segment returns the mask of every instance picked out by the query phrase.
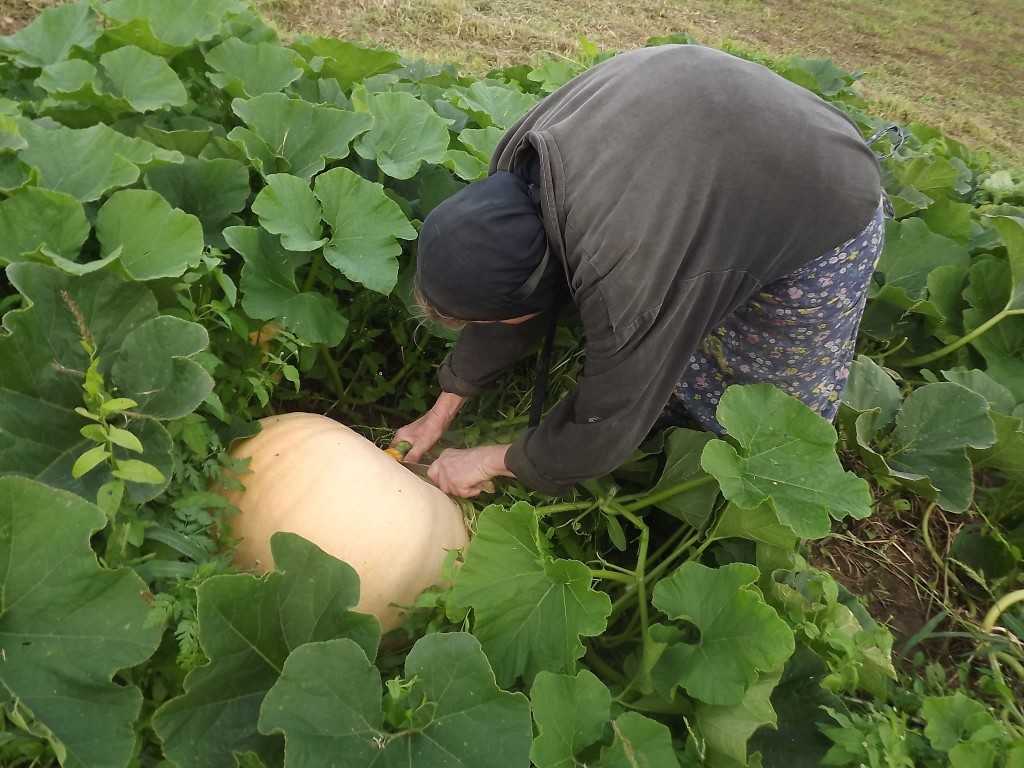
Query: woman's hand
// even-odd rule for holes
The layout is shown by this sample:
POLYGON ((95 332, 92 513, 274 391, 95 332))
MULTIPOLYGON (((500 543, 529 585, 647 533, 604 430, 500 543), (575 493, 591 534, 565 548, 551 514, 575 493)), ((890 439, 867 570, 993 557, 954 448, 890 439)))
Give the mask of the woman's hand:
POLYGON ((450 393, 441 393, 434 405, 429 411, 413 422, 399 429, 392 440, 392 447, 402 442, 408 442, 412 447, 406 455, 404 460, 413 463, 419 463, 423 455, 436 444, 452 422, 465 401, 463 397, 450 393))
POLYGON ((483 446, 467 449, 446 449, 430 466, 429 477, 441 490, 450 495, 466 498, 476 497, 489 485, 492 478, 500 476, 514 476, 507 468, 505 459, 509 444, 483 446))

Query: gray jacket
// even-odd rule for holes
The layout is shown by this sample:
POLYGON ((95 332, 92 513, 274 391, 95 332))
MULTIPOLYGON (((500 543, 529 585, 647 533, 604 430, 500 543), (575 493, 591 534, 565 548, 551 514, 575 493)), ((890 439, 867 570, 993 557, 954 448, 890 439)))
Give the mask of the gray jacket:
MULTIPOLYGON (((562 492, 576 482, 606 474, 628 458, 658 418, 689 358, 704 337, 762 286, 791 272, 861 231, 875 210, 881 194, 880 168, 851 120, 818 97, 761 66, 706 47, 670 45, 623 53, 585 72, 543 100, 508 131, 496 149, 490 171, 516 169, 533 154, 539 162, 543 217, 551 250, 562 263, 585 335, 585 366, 575 391, 552 408, 538 427, 522 434, 508 451, 508 467, 528 486, 549 493, 562 492)), ((443 390, 469 396, 476 393, 532 348, 544 330, 543 318, 519 326, 469 325, 442 366, 439 377, 443 390)))

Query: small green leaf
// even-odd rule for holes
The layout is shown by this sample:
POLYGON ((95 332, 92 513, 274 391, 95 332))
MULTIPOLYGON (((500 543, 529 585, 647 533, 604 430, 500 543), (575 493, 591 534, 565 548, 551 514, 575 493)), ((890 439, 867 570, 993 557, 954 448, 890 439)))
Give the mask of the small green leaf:
POLYGON ((451 608, 473 608, 473 632, 483 645, 500 684, 509 685, 521 676, 529 681, 540 671, 571 672, 584 651, 580 636, 595 636, 604 632, 611 605, 608 595, 593 589, 590 569, 580 562, 553 558, 548 541, 540 534, 536 513, 529 504, 521 502, 508 509, 494 505, 484 510, 478 519, 477 532, 464 564, 457 574, 449 602, 451 608))
MULTIPOLYGON (((693 643, 687 642, 680 636, 673 638, 656 663, 653 673, 658 686, 669 691, 680 685, 693 697, 705 703, 720 706, 739 705, 760 674, 780 669, 795 649, 793 633, 772 607, 766 604, 755 584, 759 576, 758 568, 749 564, 737 563, 713 569, 694 562, 687 562, 654 587, 653 604, 671 619, 685 621, 697 629, 700 637, 693 643)), ((652 628, 652 635, 669 635, 666 627, 652 628)))
POLYGON ((106 443, 107 439, 107 433, 103 426, 96 424, 88 424, 80 429, 80 434, 84 437, 93 442, 100 443, 106 443))
POLYGON ((968 697, 960 692, 947 696, 935 696, 925 697, 922 703, 921 711, 926 721, 925 732, 933 748, 948 753, 960 743, 973 741, 978 735, 984 737, 985 730, 996 727, 996 721, 983 704, 968 697))
POLYGON ((109 52, 100 57, 100 63, 103 67, 115 93, 129 103, 136 112, 147 112, 172 107, 183 107, 188 99, 186 91, 178 76, 165 60, 134 46, 128 45, 109 52))
POLYGON ((144 461, 131 459, 124 459, 116 461, 116 467, 112 473, 114 477, 130 482, 152 485, 164 484, 166 477, 158 468, 144 461))
POLYGON ((134 280, 143 280, 181 276, 187 269, 198 265, 203 253, 204 241, 201 224, 196 217, 171 207, 161 195, 151 191, 134 189, 118 191, 103 206, 97 215, 96 232, 102 247, 102 255, 107 256, 117 248, 122 248, 120 263, 134 280))
POLYGON ((258 194, 252 204, 252 210, 259 217, 261 226, 270 233, 280 235, 282 244, 287 250, 300 252, 313 251, 324 245, 328 240, 322 238, 322 209, 307 180, 287 174, 273 174, 266 177, 267 186, 258 194))
POLYGON ((17 122, 11 117, 6 115, 0 114, 0 154, 14 151, 15 152, 25 148, 29 145, 19 131, 17 122))
POLYGON ((100 416, 107 416, 127 410, 138 407, 138 402, 130 398, 118 397, 120 398, 114 398, 103 403, 100 408, 100 416))
POLYGON ((346 639, 307 644, 292 652, 285 663, 281 676, 264 700, 260 716, 260 732, 285 734, 285 768, 359 768, 373 764, 430 768, 492 768, 498 755, 502 766, 527 768, 531 734, 529 703, 524 694, 501 691, 476 638, 466 633, 430 634, 418 640, 406 659, 404 678, 409 687, 404 699, 411 722, 396 727, 383 721, 381 677, 358 644, 346 639))
POLYGON ((119 480, 114 480, 105 483, 100 487, 97 493, 97 505, 109 519, 113 520, 120 509, 125 493, 126 487, 124 482, 119 480))
POLYGON ((611 694, 601 680, 587 670, 581 670, 575 677, 547 672, 542 672, 537 675, 530 690, 530 696, 534 721, 538 735, 533 741, 530 757, 536 768, 574 768, 577 764, 575 757, 578 753, 601 739, 610 716, 611 694))
POLYGON ((767 384, 730 386, 721 399, 716 416, 738 448, 728 442, 713 439, 703 450, 701 462, 703 469, 716 477, 726 498, 743 508, 752 509, 764 503, 771 504, 780 521, 802 538, 816 538, 826 535, 830 528, 830 518, 841 519, 847 515, 860 519, 872 514, 872 498, 867 483, 852 473, 844 471, 835 452, 837 435, 831 424, 798 400, 767 384))
POLYGON ((408 93, 390 92, 375 94, 360 92, 373 119, 372 127, 357 140, 355 148, 361 157, 375 161, 383 172, 396 179, 408 179, 413 177, 423 163, 438 164, 445 160, 450 138, 447 123, 425 102, 408 93))
POLYGON ((114 427, 110 427, 108 433, 109 440, 114 444, 136 453, 143 453, 144 451, 141 441, 132 433, 120 428, 114 427))
POLYGON ((77 479, 88 473, 97 466, 107 460, 111 455, 107 450, 105 445, 99 445, 88 450, 77 459, 72 467, 71 473, 73 478, 77 479))
POLYGON ((398 272, 397 256, 402 252, 398 239, 413 240, 417 233, 396 202, 386 195, 382 185, 368 181, 346 168, 336 168, 320 175, 316 180, 315 193, 323 208, 324 218, 332 227, 331 240, 324 250, 324 255, 328 262, 348 278, 382 294, 389 294, 397 282, 398 272))
POLYGON ((91 229, 81 203, 73 197, 60 192, 34 187, 28 187, 0 203, 0 265, 21 260, 27 255, 43 249, 70 260, 77 260, 81 248, 88 237, 91 229))

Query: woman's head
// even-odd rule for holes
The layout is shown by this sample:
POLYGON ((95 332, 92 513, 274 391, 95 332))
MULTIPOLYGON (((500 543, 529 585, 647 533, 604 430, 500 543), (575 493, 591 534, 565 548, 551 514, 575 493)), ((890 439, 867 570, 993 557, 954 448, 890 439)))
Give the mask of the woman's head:
POLYGON ((472 321, 502 321, 517 320, 545 310, 554 303, 559 289, 559 269, 548 256, 547 241, 539 209, 526 182, 513 173, 497 172, 484 180, 470 185, 443 202, 427 216, 420 233, 415 287, 417 301, 429 317, 451 328, 472 321))

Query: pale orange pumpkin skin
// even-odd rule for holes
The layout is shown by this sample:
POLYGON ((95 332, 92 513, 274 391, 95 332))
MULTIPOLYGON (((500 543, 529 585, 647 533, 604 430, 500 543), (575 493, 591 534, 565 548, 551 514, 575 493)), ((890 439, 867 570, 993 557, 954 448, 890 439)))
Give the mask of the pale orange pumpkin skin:
POLYGON ((344 425, 321 415, 297 412, 261 419, 262 432, 236 446, 231 456, 251 459, 248 473, 239 477, 246 490, 224 494, 241 511, 229 519, 232 537, 240 540, 234 559, 242 569, 264 572, 274 569, 269 540, 277 530, 296 533, 353 567, 360 576, 360 600, 356 610, 377 616, 385 632, 400 625, 403 611, 394 605, 411 605, 422 591, 440 582, 442 565, 448 550, 465 548, 468 538, 462 511, 452 499, 405 468, 371 442, 344 425))

